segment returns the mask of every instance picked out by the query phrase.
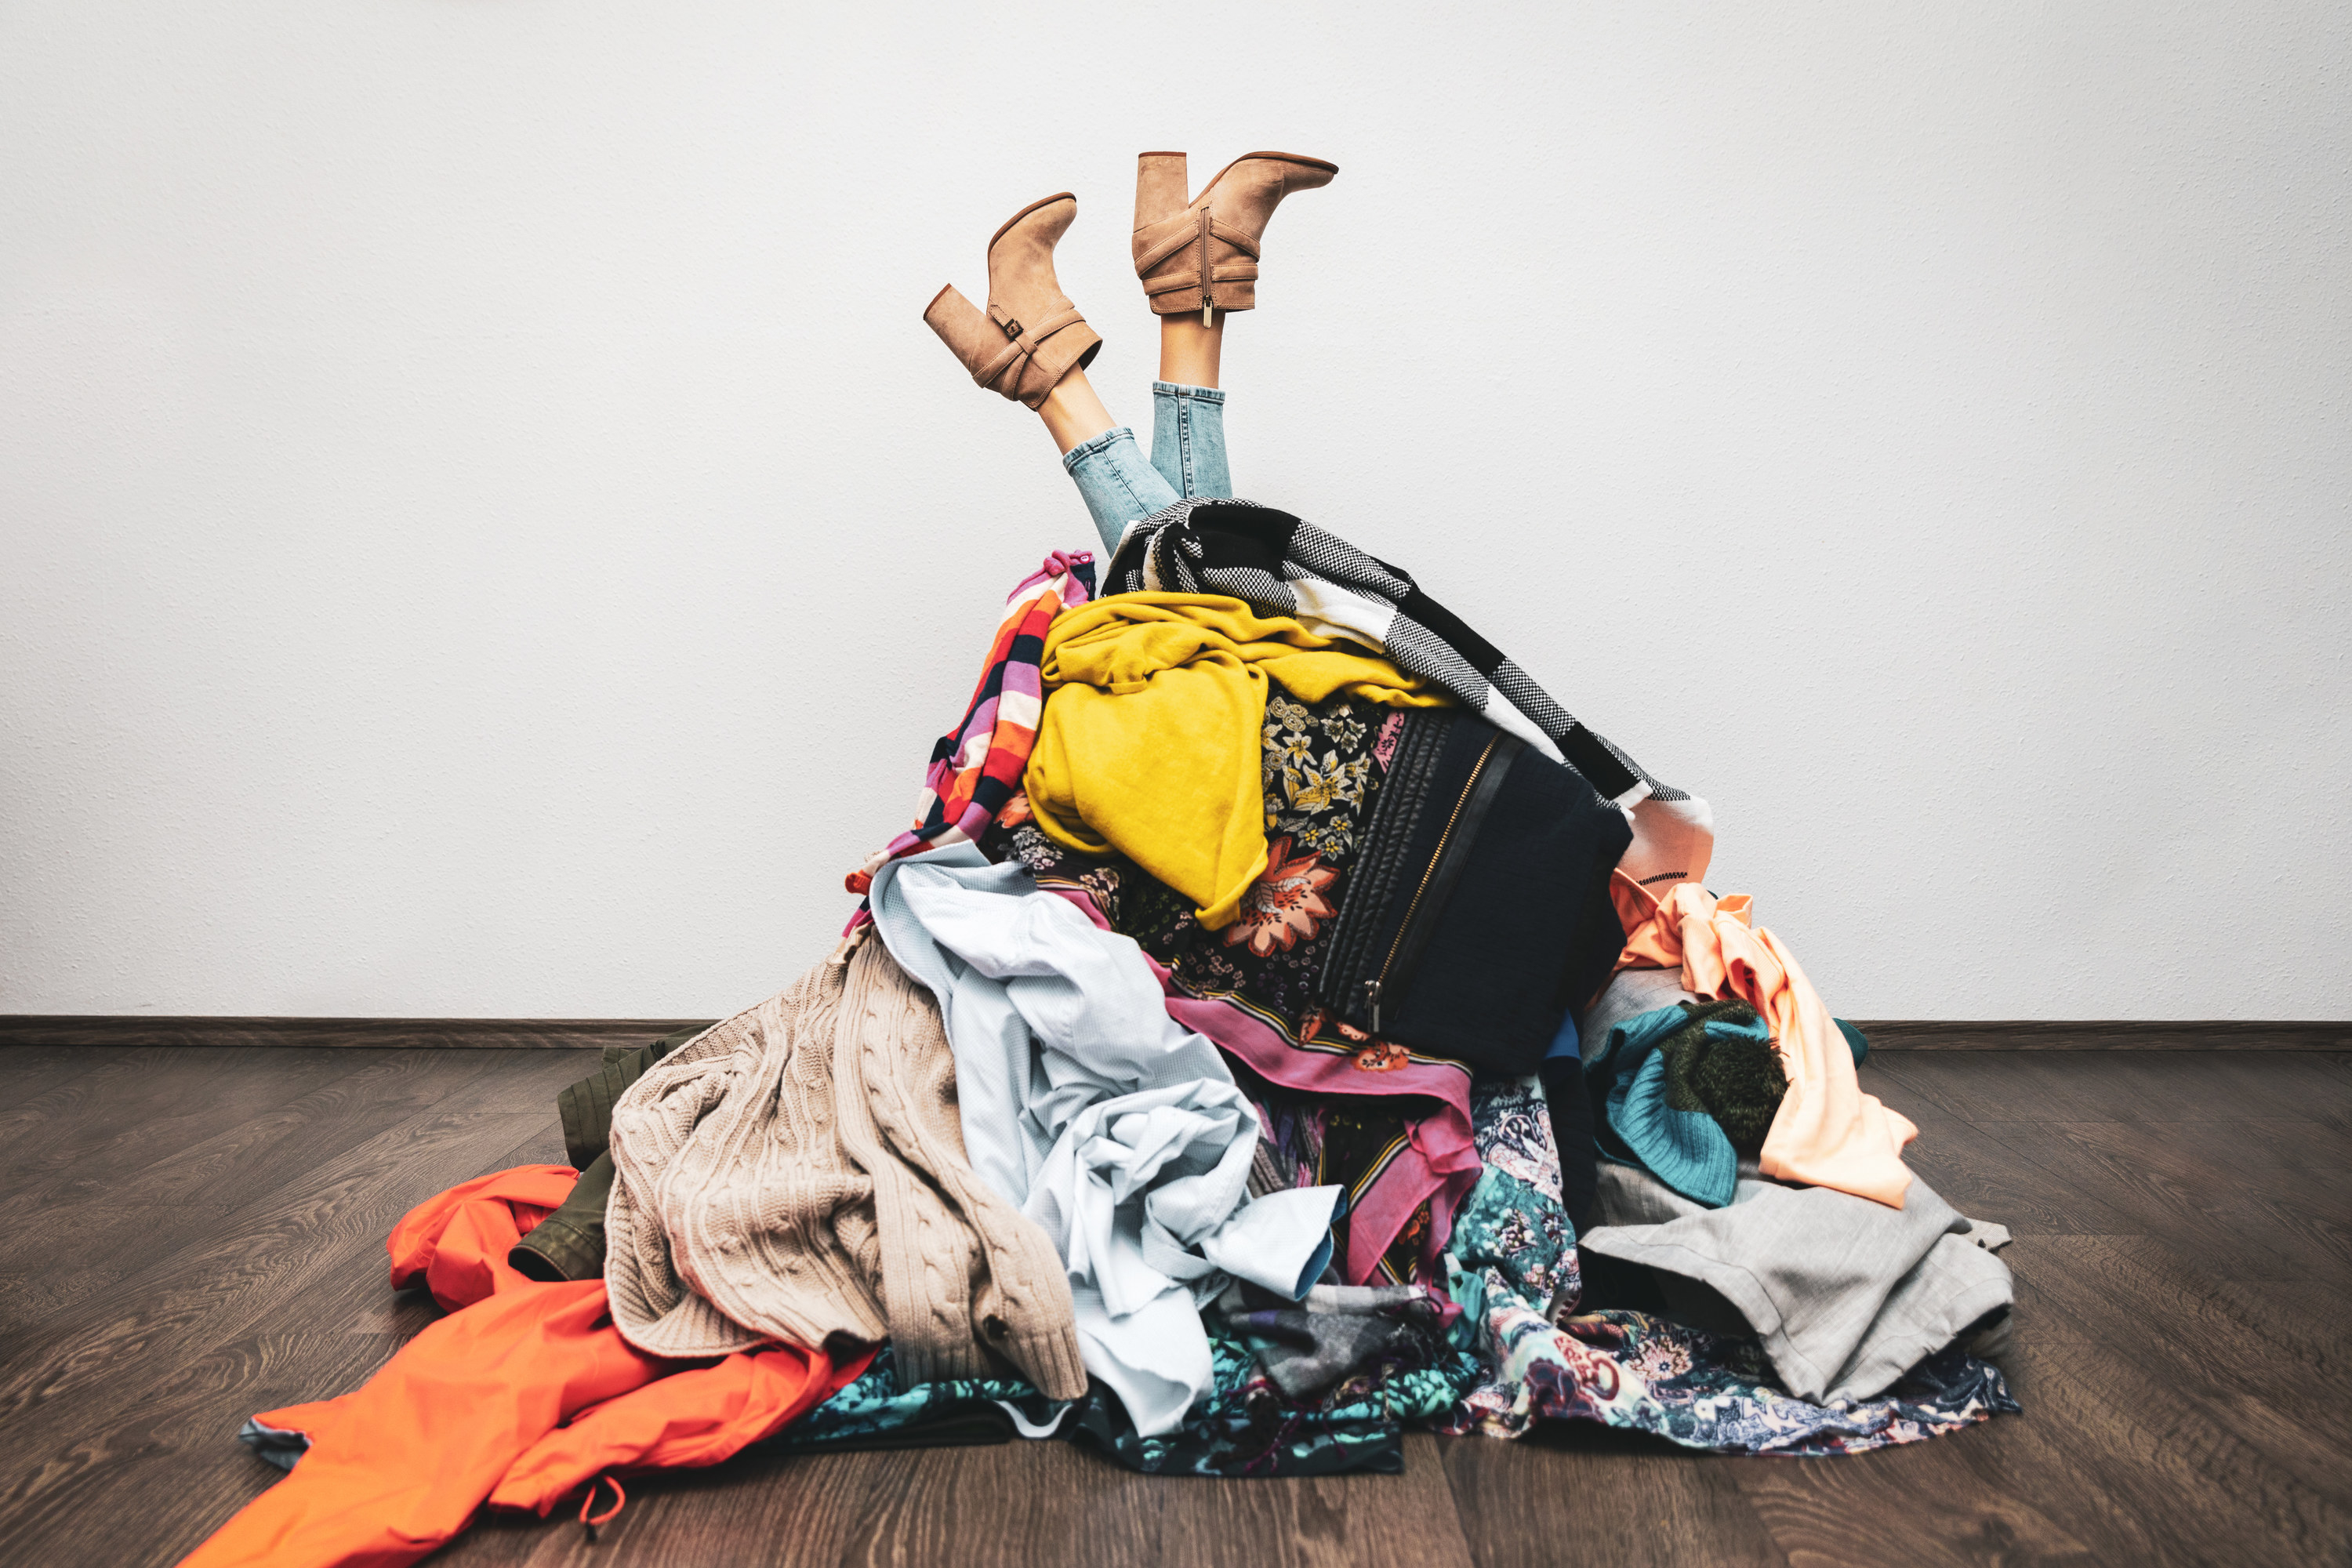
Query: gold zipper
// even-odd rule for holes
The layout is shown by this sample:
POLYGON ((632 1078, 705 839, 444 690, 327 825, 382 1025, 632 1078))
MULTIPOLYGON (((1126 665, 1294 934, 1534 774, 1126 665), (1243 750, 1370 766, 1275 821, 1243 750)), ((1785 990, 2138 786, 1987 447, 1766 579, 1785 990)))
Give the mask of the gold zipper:
POLYGON ((1377 1036, 1380 1026, 1379 1012, 1385 982, 1406 933, 1411 930, 1417 909, 1440 862, 1461 814, 1482 773, 1502 736, 1498 730, 1491 738, 1465 782, 1386 956, 1379 977, 1365 983, 1369 1006, 1370 1032, 1377 1036))

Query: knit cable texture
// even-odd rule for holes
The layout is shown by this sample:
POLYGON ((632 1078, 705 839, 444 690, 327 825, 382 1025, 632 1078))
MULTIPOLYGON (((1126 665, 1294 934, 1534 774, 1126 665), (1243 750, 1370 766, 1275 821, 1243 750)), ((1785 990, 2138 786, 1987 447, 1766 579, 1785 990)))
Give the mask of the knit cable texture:
POLYGON ((607 1282, 614 1321, 628 1342, 651 1353, 679 1358, 724 1354, 774 1340, 817 1347, 833 1335, 893 1342, 901 1384, 989 1375, 993 1350, 1054 1398, 1076 1398, 1087 1387, 1064 1264, 1045 1231, 977 1178, 962 1147, 951 1055, 935 1003, 877 942, 854 940, 779 994, 711 1028, 635 1083, 614 1107, 612 1149, 617 1174, 608 1220, 607 1282))

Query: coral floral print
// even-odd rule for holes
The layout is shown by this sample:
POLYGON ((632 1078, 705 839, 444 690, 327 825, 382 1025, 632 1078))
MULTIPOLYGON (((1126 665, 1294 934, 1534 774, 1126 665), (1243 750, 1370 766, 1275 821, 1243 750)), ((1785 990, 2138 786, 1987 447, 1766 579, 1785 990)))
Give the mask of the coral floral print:
POLYGON ((1243 896, 1236 920, 1222 933, 1225 946, 1246 942, 1251 952, 1262 957, 1293 949, 1300 940, 1313 940, 1322 922, 1339 912, 1326 893, 1339 873, 1322 865, 1319 853, 1294 857, 1292 838, 1286 835, 1269 844, 1266 869, 1243 896))
POLYGON ((1332 1017, 1325 1009, 1318 1007, 1305 1015, 1298 1027, 1298 1038, 1310 1041, 1322 1037, 1327 1027, 1357 1047, 1350 1060, 1357 1071, 1383 1072, 1411 1066, 1412 1058, 1408 1049, 1392 1042, 1378 1040, 1365 1031, 1332 1017))

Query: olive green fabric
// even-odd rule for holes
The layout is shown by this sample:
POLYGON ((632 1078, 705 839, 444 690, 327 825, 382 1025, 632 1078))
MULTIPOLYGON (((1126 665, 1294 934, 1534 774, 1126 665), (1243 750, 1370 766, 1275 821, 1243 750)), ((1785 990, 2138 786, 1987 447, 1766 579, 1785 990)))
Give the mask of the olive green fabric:
POLYGON ((704 1031, 704 1026, 696 1026, 669 1034, 646 1046, 635 1047, 605 1047, 600 1070, 560 1092, 558 1105, 569 1163, 583 1171, 608 1147, 612 1108, 622 1093, 656 1063, 704 1031))
POLYGON ((1752 1157, 1758 1153, 1787 1089, 1787 1081, 1778 1056, 1754 1009, 1746 1001, 1731 999, 1700 1004, 1681 1003, 1686 1021, 1655 1046, 1664 1068, 1664 1104, 1673 1110, 1706 1112, 1721 1126, 1736 1152, 1752 1157), (1712 1028, 1718 1022, 1734 1027, 1712 1028))
POLYGON ((509 1251, 509 1264, 531 1279, 548 1282, 601 1278, 605 1255, 604 1219, 615 1171, 608 1152, 612 1106, 627 1088, 666 1056, 704 1031, 701 1025, 676 1031, 641 1047, 605 1047, 599 1070, 559 1093, 558 1107, 568 1162, 583 1173, 567 1201, 509 1251))
POLYGON ((605 1256, 605 1215, 615 1172, 610 1152, 601 1153, 587 1164, 566 1202, 522 1237, 509 1254, 508 1263, 530 1279, 549 1282, 602 1278, 605 1256))

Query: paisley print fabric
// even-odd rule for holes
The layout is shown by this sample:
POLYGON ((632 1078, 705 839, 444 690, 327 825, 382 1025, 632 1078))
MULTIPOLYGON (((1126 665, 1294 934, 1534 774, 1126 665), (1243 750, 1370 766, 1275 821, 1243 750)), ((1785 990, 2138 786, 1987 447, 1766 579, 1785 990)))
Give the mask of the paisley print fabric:
POLYGON ((1543 1087, 1538 1077, 1509 1078, 1486 1075, 1473 1081, 1472 1113, 1475 1146, 1485 1166, 1504 1172, 1556 1204, 1561 1200, 1562 1179, 1560 1161, 1543 1087))
POLYGON ((1097 1383, 1084 1398, 1065 1405, 1049 1400, 1019 1378, 942 1381, 898 1393, 887 1346, 864 1375, 807 1415, 775 1441, 784 1449, 814 1451, 856 1445, 962 1415, 1006 1409, 1033 1431, 1051 1427, 1053 1436, 1091 1445, 1127 1468, 1144 1473, 1234 1477, 1401 1472, 1402 1426, 1439 1420, 1485 1374, 1465 1335, 1442 1346, 1425 1363, 1385 1365, 1350 1377, 1313 1401, 1291 1401, 1259 1370, 1247 1342, 1212 1310, 1206 1312, 1214 1364, 1214 1391, 1173 1434, 1141 1438, 1116 1397, 1097 1383))
POLYGON ((1576 1314, 1580 1287, 1570 1228, 1557 1201, 1492 1163, 1456 1219, 1450 1287, 1476 1331, 1487 1375, 1439 1426, 1439 1430, 1516 1438, 1539 1419, 1580 1419, 1663 1436, 1685 1447, 1727 1453, 1822 1456, 1923 1440, 2019 1409, 2000 1371, 1953 1348, 1928 1358, 1879 1398, 1840 1410, 1798 1399, 1778 1388, 1760 1346, 1752 1336, 1717 1336, 1644 1313, 1619 1310, 1576 1314))
MULTIPOLYGON (((1998 1369, 1951 1348, 1927 1360, 1881 1397, 1839 1411, 1783 1393, 1754 1338, 1717 1336, 1636 1311, 1577 1312, 1582 1288, 1572 1229, 1559 1203, 1558 1168, 1538 1086, 1527 1079, 1481 1079, 1474 1091, 1475 1145, 1485 1159, 1479 1182, 1454 1216, 1444 1258, 1447 1289, 1464 1314, 1425 1355, 1366 1368, 1313 1400, 1289 1400, 1257 1365, 1248 1342, 1213 1307, 1204 1310, 1215 1365, 1213 1394, 1172 1435, 1144 1439, 1100 1384, 1066 1408, 1017 1379, 937 1383, 899 1394, 887 1347, 866 1374, 804 1417, 779 1441, 788 1447, 824 1448, 988 1409, 1012 1408, 1033 1429, 1055 1424, 1055 1436, 1093 1445, 1127 1468, 1146 1473, 1238 1477, 1399 1471, 1402 1426, 1517 1438, 1541 1420, 1585 1420, 1659 1436, 1693 1449, 1758 1455, 1824 1456, 1925 1440, 2019 1408, 1998 1369)), ((1328 1105, 1276 1097, 1252 1180, 1298 1185, 1336 1160, 1328 1105)), ((1339 1142, 1365 1137, 1340 1121, 1339 1142)))

